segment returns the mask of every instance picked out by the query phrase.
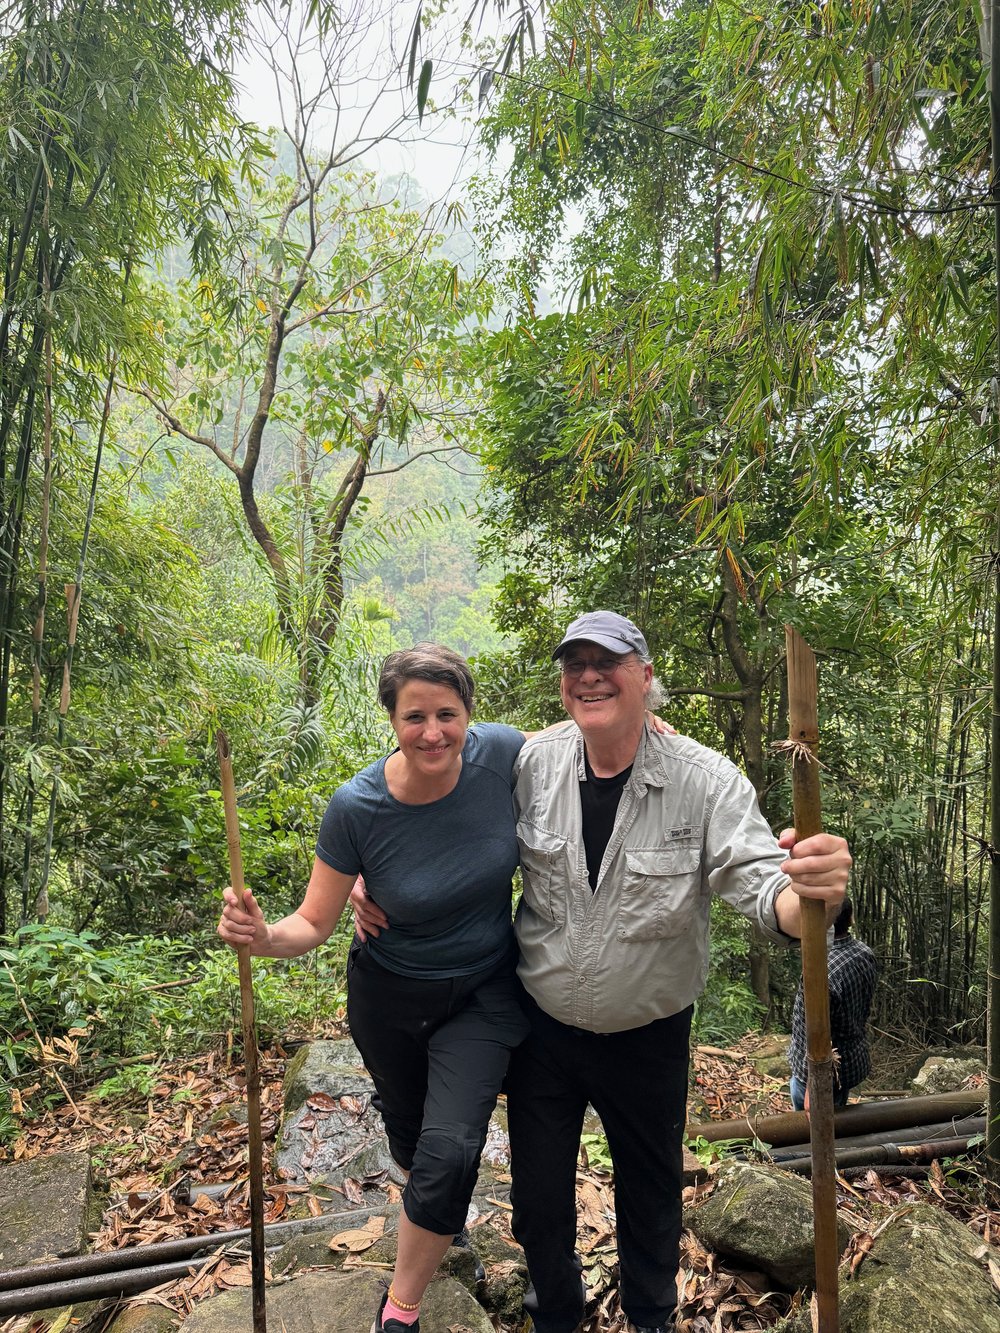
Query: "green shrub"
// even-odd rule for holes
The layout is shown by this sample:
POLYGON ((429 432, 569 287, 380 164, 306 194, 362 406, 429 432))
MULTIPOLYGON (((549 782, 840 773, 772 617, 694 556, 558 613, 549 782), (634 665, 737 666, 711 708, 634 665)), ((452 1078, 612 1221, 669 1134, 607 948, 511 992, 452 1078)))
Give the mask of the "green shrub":
MULTIPOLYGON (((228 1043, 231 1032, 240 1044, 241 1022, 237 957, 228 947, 201 949, 187 941, 161 937, 120 937, 99 948, 93 932, 75 933, 48 925, 31 925, 20 930, 0 954, 0 1144, 18 1135, 21 1123, 14 1111, 14 1088, 23 1094, 23 1118, 29 1118, 63 1096, 63 1088, 97 1083, 98 1095, 107 1099, 145 1095, 155 1079, 155 1065, 122 1066, 122 1060, 151 1052, 168 1059, 228 1043)), ((256 1032, 261 1046, 286 1036, 310 1034, 330 1021, 345 998, 346 956, 351 934, 347 921, 328 942, 302 959, 253 961, 256 1032)))
POLYGON ((135 1064, 123 1067, 120 1072, 102 1081, 95 1090, 95 1096, 101 1100, 110 1101, 129 1101, 148 1098, 156 1084, 156 1070, 148 1066, 135 1064))
POLYGON ((705 989, 695 1006, 694 1029, 700 1042, 724 1045, 740 1038, 747 1032, 761 1025, 764 1011, 750 988, 748 963, 750 939, 750 923, 723 900, 713 899, 711 906, 711 933, 709 973, 705 989))

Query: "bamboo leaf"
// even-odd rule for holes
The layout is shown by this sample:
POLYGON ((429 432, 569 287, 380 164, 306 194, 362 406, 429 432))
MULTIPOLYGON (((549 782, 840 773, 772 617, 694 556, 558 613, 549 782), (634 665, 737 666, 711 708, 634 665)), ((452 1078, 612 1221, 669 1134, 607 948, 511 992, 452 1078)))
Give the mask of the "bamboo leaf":
POLYGON ((433 69, 433 61, 429 59, 424 61, 420 75, 417 90, 417 100, 418 122, 422 123, 423 116, 430 86, 433 69))

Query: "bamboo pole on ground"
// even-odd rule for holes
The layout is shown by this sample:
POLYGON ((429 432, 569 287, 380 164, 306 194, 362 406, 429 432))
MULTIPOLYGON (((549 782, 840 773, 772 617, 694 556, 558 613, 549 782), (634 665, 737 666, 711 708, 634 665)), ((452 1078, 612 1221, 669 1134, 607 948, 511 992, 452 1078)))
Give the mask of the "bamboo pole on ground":
MULTIPOLYGON (((245 1065, 248 1121, 250 1201, 250 1252, 251 1260, 253 1333, 266 1333, 264 1228, 263 1215, 263 1150, 260 1107, 260 1077, 255 1025, 250 949, 248 944, 238 949, 242 1028, 245 1065)), ((237 808, 229 742, 226 733, 220 729, 216 734, 232 886, 242 903, 245 888, 237 808)))
MULTIPOLYGON (((818 1333, 839 1333, 838 1267, 839 1263, 834 1146, 833 1064, 830 1022, 825 903, 820 900, 801 898, 802 966, 808 1061, 808 1083, 814 1225, 818 1333)), ((810 647, 793 626, 785 625, 789 708, 789 747, 791 751, 794 821, 799 840, 822 832, 818 762, 815 752, 819 740, 816 659, 810 647)))

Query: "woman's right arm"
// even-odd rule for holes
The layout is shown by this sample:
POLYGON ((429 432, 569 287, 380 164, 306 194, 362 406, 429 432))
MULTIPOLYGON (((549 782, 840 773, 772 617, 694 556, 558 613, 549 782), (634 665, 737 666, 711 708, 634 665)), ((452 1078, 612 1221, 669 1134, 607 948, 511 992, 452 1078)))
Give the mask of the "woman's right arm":
POLYGON ((273 924, 268 924, 259 905, 250 890, 244 890, 242 905, 235 890, 228 886, 223 892, 224 906, 218 929, 219 936, 234 949, 248 944, 253 956, 294 957, 304 954, 324 941, 332 934, 357 877, 338 872, 316 857, 303 901, 296 911, 273 924))

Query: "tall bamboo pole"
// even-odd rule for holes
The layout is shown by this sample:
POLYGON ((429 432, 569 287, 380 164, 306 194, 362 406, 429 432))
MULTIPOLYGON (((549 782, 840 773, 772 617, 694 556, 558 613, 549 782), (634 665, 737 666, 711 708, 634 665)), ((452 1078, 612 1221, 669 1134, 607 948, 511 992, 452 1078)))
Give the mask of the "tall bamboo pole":
MULTIPOLYGON (((830 1023, 825 902, 803 897, 800 901, 803 987, 807 1042, 816 1279, 816 1295, 819 1333, 839 1333, 838 1267, 839 1263, 834 1146, 833 1063, 830 1023)), ((815 752, 819 740, 816 659, 810 647, 792 626, 785 625, 789 707, 789 744, 791 749, 794 821, 799 840, 822 832, 818 762, 815 752)))
MULTIPOLYGON (((988 1171, 995 1187, 1000 1185, 1000 983, 1000 550, 994 549, 992 561, 994 607, 992 707, 990 735, 990 877, 989 954, 987 972, 988 1091, 986 1149, 988 1171)), ((989 0, 989 94, 991 141, 991 195, 993 206, 996 303, 995 330, 998 364, 997 376, 1000 380, 1000 0, 989 0)), ((1000 401, 993 402, 993 451, 994 489, 1000 481, 1000 401)), ((997 509, 994 544, 1000 548, 1000 503, 994 498, 997 509)))
MULTIPOLYGON (((266 1333, 263 1198, 263 1150, 260 1107, 260 1074, 255 1030, 250 948, 248 944, 238 949, 239 974, 248 1117, 252 1294, 253 1333, 266 1333)), ((230 746, 226 733, 220 729, 217 733, 217 747, 223 796, 232 887, 242 902, 245 889, 235 788, 232 771, 230 746)))

